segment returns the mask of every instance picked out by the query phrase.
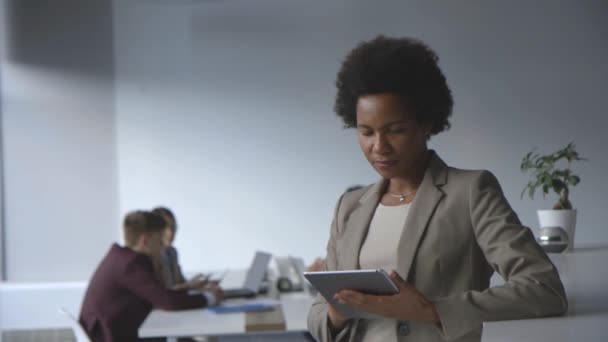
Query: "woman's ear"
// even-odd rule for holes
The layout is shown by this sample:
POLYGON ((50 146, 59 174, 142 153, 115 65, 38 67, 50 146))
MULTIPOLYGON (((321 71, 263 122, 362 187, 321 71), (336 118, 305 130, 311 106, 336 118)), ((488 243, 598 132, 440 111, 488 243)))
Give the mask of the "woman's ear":
POLYGON ((425 124, 423 130, 424 128, 424 134, 427 141, 430 139, 432 130, 432 124, 428 123, 429 124, 425 124))

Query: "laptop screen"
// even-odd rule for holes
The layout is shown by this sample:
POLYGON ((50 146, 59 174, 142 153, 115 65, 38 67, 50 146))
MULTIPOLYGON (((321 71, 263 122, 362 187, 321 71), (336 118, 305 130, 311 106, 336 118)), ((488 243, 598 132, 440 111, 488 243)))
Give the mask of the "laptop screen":
POLYGON ((245 283, 243 287, 257 293, 262 283, 265 274, 268 268, 271 258, 271 254, 265 252, 257 251, 254 258, 252 264, 247 273, 245 283))

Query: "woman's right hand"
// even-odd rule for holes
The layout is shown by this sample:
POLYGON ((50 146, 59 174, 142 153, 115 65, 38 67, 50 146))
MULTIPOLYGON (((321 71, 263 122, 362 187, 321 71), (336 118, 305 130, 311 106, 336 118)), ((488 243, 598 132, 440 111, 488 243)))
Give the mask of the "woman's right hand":
POLYGON ((335 333, 341 331, 344 327, 346 323, 347 319, 344 318, 341 314, 336 311, 334 307, 330 304, 328 304, 328 314, 330 321, 331 325, 330 330, 335 333))

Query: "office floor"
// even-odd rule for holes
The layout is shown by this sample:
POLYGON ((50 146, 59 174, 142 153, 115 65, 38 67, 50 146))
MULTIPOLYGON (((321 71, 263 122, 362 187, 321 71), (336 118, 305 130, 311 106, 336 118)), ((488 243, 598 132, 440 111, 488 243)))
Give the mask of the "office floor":
MULTIPOLYGON (((13 331, 4 331, 0 336, 0 342, 76 342, 75 338, 71 330, 67 329, 55 329, 51 330, 35 330, 13 331)), ((292 333, 288 334, 265 334, 250 336, 235 336, 223 337, 216 340, 218 342, 299 342, 310 341, 303 334, 292 333)))
POLYGON ((53 342, 77 342, 71 330, 67 329, 53 329, 51 330, 35 330, 13 331, 3 331, 0 337, 0 342, 40 342, 44 341, 53 342))

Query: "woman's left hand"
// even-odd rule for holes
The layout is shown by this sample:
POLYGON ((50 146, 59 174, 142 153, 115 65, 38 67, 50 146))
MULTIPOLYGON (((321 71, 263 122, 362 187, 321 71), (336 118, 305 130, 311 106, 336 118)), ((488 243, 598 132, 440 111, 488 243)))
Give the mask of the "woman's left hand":
POLYGON ((370 295, 351 290, 342 290, 337 293, 334 298, 340 303, 350 305, 362 311, 377 314, 384 317, 398 320, 422 322, 423 323, 439 323, 439 319, 433 303, 431 302, 412 285, 406 282, 394 271, 391 271, 390 276, 399 289, 399 293, 394 295, 370 295))

